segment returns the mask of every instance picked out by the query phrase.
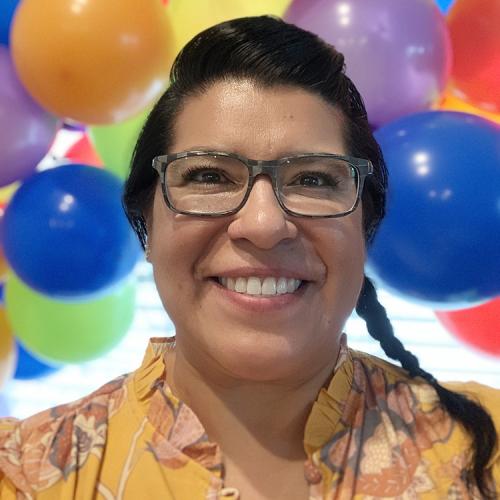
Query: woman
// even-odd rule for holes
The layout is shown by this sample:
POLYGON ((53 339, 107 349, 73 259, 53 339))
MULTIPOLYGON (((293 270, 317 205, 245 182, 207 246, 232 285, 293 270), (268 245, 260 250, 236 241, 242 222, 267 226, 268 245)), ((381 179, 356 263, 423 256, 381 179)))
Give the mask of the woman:
POLYGON ((500 479, 500 462, 494 425, 488 411, 498 410, 498 392, 477 384, 457 384, 455 393, 439 384, 396 339, 371 283, 363 275, 365 252, 385 211, 386 171, 380 151, 371 134, 362 100, 344 71, 343 56, 310 33, 268 16, 235 20, 215 26, 194 38, 177 57, 171 75, 171 85, 152 111, 138 141, 124 195, 125 208, 153 266, 155 281, 165 308, 176 326, 176 341, 152 339, 141 367, 80 401, 44 412, 23 422, 5 420, 0 440, 1 498, 199 499, 204 498, 280 499, 329 498, 494 498, 500 479), (369 332, 403 368, 348 349, 342 327, 354 308, 366 321, 369 332))

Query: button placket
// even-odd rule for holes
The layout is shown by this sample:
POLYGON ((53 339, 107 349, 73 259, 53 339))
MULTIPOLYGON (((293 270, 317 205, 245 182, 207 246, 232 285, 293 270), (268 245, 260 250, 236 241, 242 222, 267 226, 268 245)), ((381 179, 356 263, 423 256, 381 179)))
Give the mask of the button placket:
POLYGON ((315 465, 311 459, 308 459, 304 465, 304 475, 306 480, 310 485, 314 485, 318 484, 322 481, 323 477, 321 470, 315 465))
POLYGON ((218 498, 228 500, 239 500, 240 496, 239 490, 235 488, 231 487, 224 487, 219 491, 218 498))

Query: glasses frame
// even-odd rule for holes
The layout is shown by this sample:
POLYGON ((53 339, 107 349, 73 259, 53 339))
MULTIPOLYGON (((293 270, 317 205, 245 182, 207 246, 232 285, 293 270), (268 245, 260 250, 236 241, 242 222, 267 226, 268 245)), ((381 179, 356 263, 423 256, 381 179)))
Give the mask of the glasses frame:
POLYGON ((200 151, 194 150, 158 156, 152 160, 152 167, 159 174, 164 199, 169 209, 178 214, 202 217, 221 217, 235 214, 246 204, 257 176, 263 174, 270 177, 276 198, 280 206, 287 214, 298 217, 317 218, 336 218, 345 216, 353 212, 358 206, 361 196, 366 176, 373 174, 373 166, 371 161, 350 156, 327 153, 307 153, 284 157, 276 160, 259 160, 249 159, 236 153, 230 153, 218 151, 200 151), (247 166, 249 175, 247 190, 241 202, 236 208, 222 212, 210 213, 190 212, 176 209, 169 198, 165 181, 165 174, 169 164, 176 160, 195 156, 220 156, 237 159, 247 166), (350 210, 339 214, 327 215, 308 215, 295 212, 287 208, 282 201, 278 186, 278 169, 283 167, 290 160, 305 157, 324 157, 346 161, 350 166, 356 170, 358 178, 356 199, 350 210))

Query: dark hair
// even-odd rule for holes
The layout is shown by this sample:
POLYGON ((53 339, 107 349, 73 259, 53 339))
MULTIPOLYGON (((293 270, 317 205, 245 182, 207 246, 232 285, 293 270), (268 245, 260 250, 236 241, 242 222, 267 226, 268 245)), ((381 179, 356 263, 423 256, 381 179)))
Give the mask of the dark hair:
MULTIPOLYGON (((260 16, 233 20, 216 25, 195 36, 180 52, 174 62, 170 75, 171 84, 151 112, 138 139, 133 156, 130 174, 125 186, 124 204, 127 215, 143 246, 147 240, 147 229, 144 215, 150 210, 158 176, 151 167, 151 160, 156 156, 168 153, 173 141, 174 124, 186 98, 201 94, 217 81, 232 79, 248 79, 265 88, 283 85, 303 89, 322 98, 326 102, 341 110, 345 121, 343 129, 348 154, 371 160, 374 166, 374 175, 367 177, 362 197, 363 225, 366 243, 370 243, 385 212, 385 198, 387 187, 387 171, 380 148, 373 136, 367 117, 363 100, 352 82, 346 75, 343 55, 315 35, 274 17, 260 16)), ((469 487, 477 486, 484 497, 494 498, 494 494, 488 490, 488 473, 486 467, 496 445, 496 433, 490 416, 482 407, 462 395, 445 389, 431 375, 420 368, 417 358, 407 350, 395 336, 384 309, 378 301, 374 287, 366 276, 356 309, 359 315, 365 319, 370 335, 378 340, 388 356, 399 361, 412 377, 420 376, 435 388, 442 405, 473 436, 473 457, 471 469, 467 478, 469 487)))

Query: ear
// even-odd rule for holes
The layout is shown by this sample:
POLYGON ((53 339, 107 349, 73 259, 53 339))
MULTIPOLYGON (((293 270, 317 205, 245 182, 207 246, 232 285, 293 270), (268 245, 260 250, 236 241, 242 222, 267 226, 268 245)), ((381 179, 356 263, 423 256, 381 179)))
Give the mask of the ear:
POLYGON ((154 205, 156 201, 158 195, 162 196, 161 193, 161 188, 158 183, 156 187, 151 194, 148 202, 144 208, 142 212, 142 217, 144 224, 144 226, 147 232, 147 240, 152 241, 153 223, 154 205))
POLYGON ((154 204, 158 194, 158 185, 153 194, 149 202, 142 212, 141 217, 142 220, 141 223, 146 232, 145 250, 146 256, 146 260, 150 263, 151 246, 153 239, 153 231, 154 223, 153 225, 154 204))

